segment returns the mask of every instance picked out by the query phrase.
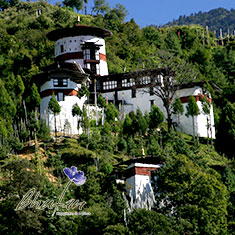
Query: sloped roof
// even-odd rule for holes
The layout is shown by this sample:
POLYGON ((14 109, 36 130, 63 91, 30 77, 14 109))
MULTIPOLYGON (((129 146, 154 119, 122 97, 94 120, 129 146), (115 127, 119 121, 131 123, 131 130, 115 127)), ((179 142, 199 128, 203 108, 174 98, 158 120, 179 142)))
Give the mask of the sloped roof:
POLYGON ((61 38, 74 36, 87 35, 95 36, 103 38, 107 37, 112 36, 112 33, 109 31, 105 29, 100 28, 77 24, 77 25, 71 28, 65 28, 57 29, 52 31, 47 34, 48 39, 52 41, 55 41, 61 38))

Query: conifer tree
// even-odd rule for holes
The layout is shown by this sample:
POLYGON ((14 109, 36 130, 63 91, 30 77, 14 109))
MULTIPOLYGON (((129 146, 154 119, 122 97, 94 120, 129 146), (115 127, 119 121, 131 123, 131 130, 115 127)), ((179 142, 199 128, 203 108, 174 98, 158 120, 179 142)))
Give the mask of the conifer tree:
POLYGON ((50 100, 48 105, 48 109, 54 114, 54 118, 55 132, 55 137, 57 137, 57 133, 56 122, 56 115, 60 113, 61 109, 61 108, 54 95, 53 94, 50 100))
POLYGON ((149 127, 153 129, 157 128, 163 121, 164 119, 164 115, 161 111, 157 106, 153 105, 151 108, 150 115, 149 113, 150 119, 149 127))
POLYGON ((124 120, 123 125, 123 132, 124 136, 125 134, 129 136, 133 133, 132 128, 132 120, 128 114, 127 114, 124 120))
POLYGON ((189 98, 188 103, 186 107, 187 111, 186 116, 190 116, 192 117, 193 133, 194 141, 195 139, 195 128, 194 117, 198 115, 200 113, 199 110, 198 106, 194 97, 191 95, 189 98))
POLYGON ((173 112, 177 117, 177 125, 179 126, 180 121, 180 117, 184 112, 184 108, 180 99, 177 97, 174 102, 173 105, 173 112))
POLYGON ((82 116, 82 123, 83 131, 89 135, 89 129, 90 125, 89 120, 87 113, 86 107, 87 106, 83 105, 82 116))
POLYGON ((109 103, 107 107, 106 114, 106 120, 110 123, 114 122, 116 117, 118 117, 118 111, 115 107, 113 103, 109 103))
POLYGON ((79 131, 79 125, 80 127, 79 123, 78 118, 80 116, 81 118, 82 112, 80 108, 77 103, 75 105, 74 103, 72 110, 72 114, 73 116, 77 116, 77 128, 79 131))

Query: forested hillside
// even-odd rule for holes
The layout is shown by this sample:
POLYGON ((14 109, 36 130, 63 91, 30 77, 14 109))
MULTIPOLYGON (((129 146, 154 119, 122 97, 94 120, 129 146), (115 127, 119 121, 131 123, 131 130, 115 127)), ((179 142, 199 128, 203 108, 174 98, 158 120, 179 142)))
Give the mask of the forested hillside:
POLYGON ((106 117, 104 125, 95 126, 94 121, 88 122, 86 111, 82 112, 82 125, 84 132, 81 136, 52 138, 45 123, 39 121, 40 94, 34 76, 43 70, 45 66, 53 63, 54 49, 53 43, 47 39, 46 34, 53 29, 73 26, 78 15, 70 7, 64 8, 40 2, 21 2, 15 6, 0 12, 0 162, 1 166, 0 177, 0 234, 65 234, 87 234, 91 233, 102 234, 233 234, 235 230, 234 214, 235 210, 235 159, 235 103, 234 99, 235 57, 235 42, 233 37, 222 46, 217 43, 211 31, 208 41, 202 37, 203 26, 176 26, 159 28, 154 26, 150 26, 140 29, 133 19, 125 23, 126 9, 118 4, 115 8, 108 8, 99 15, 81 15, 81 24, 106 28, 113 32, 113 36, 106 39, 107 58, 110 74, 149 68, 168 67, 177 70, 177 65, 184 64, 190 67, 195 75, 195 81, 203 81, 212 95, 216 129, 216 140, 198 139, 168 128, 160 110, 154 106, 149 114, 139 112, 127 114, 124 120, 120 120, 117 108, 112 104, 107 105, 103 98, 99 96, 99 105, 105 109, 106 117), (166 166, 157 172, 158 178, 156 192, 158 196, 156 205, 153 211, 139 210, 131 210, 124 199, 125 187, 116 184, 114 175, 126 168, 123 162, 128 159, 142 157, 144 148, 145 156, 153 156, 166 166), (86 201, 85 211, 90 212, 91 216, 61 216, 51 217, 52 211, 48 209, 40 210, 27 208, 23 210, 15 211, 16 205, 26 192, 33 187, 40 191, 40 200, 58 197, 67 181, 62 168, 76 166, 85 173, 87 180, 85 184, 78 187, 74 185, 65 193, 65 199, 77 198, 81 201, 86 201), (158 204, 165 200, 164 206, 158 204))
POLYGON ((220 28, 222 29, 224 34, 228 34, 228 30, 229 30, 229 34, 232 35, 234 34, 235 26, 235 9, 227 10, 223 8, 217 8, 219 9, 215 9, 208 11, 210 12, 200 12, 192 14, 189 16, 180 16, 178 19, 168 23, 167 26, 182 25, 190 25, 195 24, 200 25, 204 27, 204 29, 207 25, 211 31, 217 31, 217 35, 218 37, 220 28))

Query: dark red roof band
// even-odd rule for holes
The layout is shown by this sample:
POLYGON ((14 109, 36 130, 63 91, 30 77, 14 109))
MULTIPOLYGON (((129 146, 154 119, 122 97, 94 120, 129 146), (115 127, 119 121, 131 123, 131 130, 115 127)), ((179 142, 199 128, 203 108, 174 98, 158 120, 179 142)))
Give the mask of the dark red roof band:
MULTIPOLYGON (((184 97, 180 97, 181 102, 184 103, 188 103, 189 97, 190 96, 186 96, 184 97)), ((201 101, 199 100, 204 98, 204 95, 200 94, 201 95, 194 96, 194 97, 196 101, 201 101)), ((212 99, 208 97, 206 98, 208 99, 210 103, 212 103, 212 99)))
POLYGON ((133 167, 132 167, 126 170, 125 175, 126 178, 130 178, 132 176, 136 175, 140 175, 151 176, 151 172, 153 171, 157 171, 158 167, 141 167, 135 166, 133 167))
POLYGON ((40 93, 41 94, 41 98, 47 97, 50 96, 55 95, 55 96, 59 94, 57 93, 62 93, 67 96, 76 96, 78 95, 78 91, 71 89, 47 89, 49 90, 45 90, 40 93))
MULTIPOLYGON (((84 52, 75 52, 71 53, 67 53, 60 55, 55 58, 57 62, 58 61, 64 61, 72 59, 82 59, 84 58, 83 53, 84 52)), ((106 61, 104 62, 107 62, 106 55, 101 53, 99 54, 100 60, 106 61)))

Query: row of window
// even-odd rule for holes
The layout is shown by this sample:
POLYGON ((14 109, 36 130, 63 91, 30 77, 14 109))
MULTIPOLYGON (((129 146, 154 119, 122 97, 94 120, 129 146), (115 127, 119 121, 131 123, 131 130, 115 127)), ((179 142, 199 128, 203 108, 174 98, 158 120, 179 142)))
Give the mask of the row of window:
POLYGON ((103 89, 106 90, 113 89, 117 88, 117 81, 106 81, 108 82, 103 82, 103 89))
POLYGON ((135 85, 135 80, 132 78, 128 79, 126 79, 122 80, 122 87, 130 87, 135 85))
MULTIPOLYGON (((100 60, 99 53, 99 49, 93 48, 88 48, 84 50, 83 49, 84 59, 85 60, 100 60)), ((66 52, 64 45, 60 45, 60 53, 66 52)), ((69 52, 70 51, 73 49, 69 48, 69 52)), ((76 47, 75 50, 77 50, 76 47)))
MULTIPOLYGON (((64 93, 63 92, 59 92, 56 97, 58 102, 60 101, 64 101, 65 99, 64 93)), ((136 89, 132 89, 132 98, 136 98, 136 89)), ((154 100, 150 100, 151 107, 153 104, 154 106, 154 100)))
POLYGON ((150 77, 147 76, 145 77, 140 78, 140 84, 142 85, 146 85, 151 83, 151 81, 150 77))
MULTIPOLYGON (((66 44, 66 41, 62 41, 64 42, 61 42, 61 44, 66 44)), ((58 42, 57 45, 60 45, 60 42, 58 42)), ((70 43, 72 43, 72 40, 70 40, 70 43)), ((74 40, 74 42, 77 42, 77 40, 74 40)))
MULTIPOLYGON (((131 78, 130 79, 126 79, 122 80, 122 87, 130 87, 135 86, 136 82, 135 84, 135 79, 131 78)), ((139 83, 142 85, 146 85, 151 83, 151 78, 148 76, 140 78, 139 83)))
POLYGON ((53 81, 53 86, 56 87, 67 87, 68 85, 68 79, 66 78, 54 78, 53 81))

